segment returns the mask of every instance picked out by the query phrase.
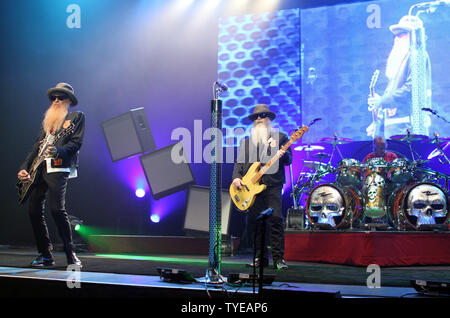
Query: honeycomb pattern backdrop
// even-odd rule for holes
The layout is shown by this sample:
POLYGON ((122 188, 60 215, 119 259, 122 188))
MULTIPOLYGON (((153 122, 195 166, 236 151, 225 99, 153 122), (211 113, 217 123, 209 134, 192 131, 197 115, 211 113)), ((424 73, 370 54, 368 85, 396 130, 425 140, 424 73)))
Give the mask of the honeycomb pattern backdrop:
MULTIPOLYGON (((219 23, 218 58, 218 80, 230 88, 220 96, 223 102, 223 128, 235 129, 240 128, 247 129, 251 123, 247 117, 253 110, 255 104, 267 104, 277 115, 274 125, 278 127, 283 132, 289 135, 301 125, 300 97, 300 9, 291 9, 268 13, 256 14, 251 14, 235 17, 222 18, 219 23)), ((238 145, 239 139, 234 138, 234 145, 238 145)))

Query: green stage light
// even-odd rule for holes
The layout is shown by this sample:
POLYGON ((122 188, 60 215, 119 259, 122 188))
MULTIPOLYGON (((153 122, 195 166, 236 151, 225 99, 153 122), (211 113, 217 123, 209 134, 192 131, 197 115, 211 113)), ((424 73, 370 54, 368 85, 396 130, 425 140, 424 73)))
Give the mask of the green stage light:
POLYGON ((76 224, 74 228, 75 231, 79 231, 81 229, 81 225, 80 224, 76 224))

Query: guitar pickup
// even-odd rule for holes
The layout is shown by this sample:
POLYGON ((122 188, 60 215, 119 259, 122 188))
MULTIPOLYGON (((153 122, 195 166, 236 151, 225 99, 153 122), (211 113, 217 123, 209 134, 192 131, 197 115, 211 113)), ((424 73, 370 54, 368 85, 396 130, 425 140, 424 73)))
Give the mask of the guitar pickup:
POLYGON ((239 202, 240 200, 239 196, 237 195, 235 195, 234 198, 236 202, 239 202))

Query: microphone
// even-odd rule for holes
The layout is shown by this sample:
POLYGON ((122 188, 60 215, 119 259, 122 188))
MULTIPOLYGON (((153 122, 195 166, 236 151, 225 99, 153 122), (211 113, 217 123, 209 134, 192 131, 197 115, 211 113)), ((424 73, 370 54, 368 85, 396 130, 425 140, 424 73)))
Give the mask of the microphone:
POLYGON ((267 209, 260 213, 260 214, 257 218, 257 220, 262 219, 266 219, 270 216, 272 215, 273 209, 274 208, 269 208, 267 209))
POLYGON ((424 111, 427 111, 435 115, 438 113, 430 108, 420 108, 424 111))
POLYGON ((228 88, 225 84, 215 81, 217 82, 215 82, 217 86, 218 86, 221 91, 227 91, 228 89, 228 88))

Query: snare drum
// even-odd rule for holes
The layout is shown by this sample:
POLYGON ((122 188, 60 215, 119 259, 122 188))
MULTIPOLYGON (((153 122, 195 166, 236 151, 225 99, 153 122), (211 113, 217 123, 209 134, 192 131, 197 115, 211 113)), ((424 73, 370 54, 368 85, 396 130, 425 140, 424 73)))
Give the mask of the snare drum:
POLYGON ((354 186, 359 188, 362 182, 361 165, 359 161, 354 159, 343 159, 338 165, 338 171, 336 181, 340 184, 344 186, 354 186))
POLYGON ((408 182, 413 179, 413 174, 411 170, 411 165, 409 161, 407 159, 403 158, 397 158, 390 163, 389 168, 389 172, 388 179, 394 183, 403 183, 408 182))

